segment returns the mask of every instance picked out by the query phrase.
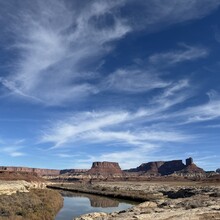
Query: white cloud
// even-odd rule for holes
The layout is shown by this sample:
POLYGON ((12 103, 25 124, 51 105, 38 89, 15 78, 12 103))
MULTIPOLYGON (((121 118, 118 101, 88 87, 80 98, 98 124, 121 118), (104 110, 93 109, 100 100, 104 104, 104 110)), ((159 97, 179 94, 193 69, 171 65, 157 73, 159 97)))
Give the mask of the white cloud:
POLYGON ((27 155, 23 152, 21 152, 22 147, 18 146, 14 145, 16 146, 8 147, 4 147, 0 150, 3 150, 1 151, 7 154, 12 157, 18 157, 27 155))
POLYGON ((155 65, 165 66, 168 65, 173 65, 186 61, 191 61, 208 56, 209 52, 206 48, 200 47, 195 47, 184 45, 184 49, 180 50, 176 50, 162 53, 154 54, 149 57, 149 62, 155 65))
POLYGON ((10 155, 12 157, 16 157, 25 156, 27 154, 20 152, 11 152, 10 155))
POLYGON ((50 1, 46 3, 42 1, 38 1, 30 6, 30 4, 18 4, 22 7, 15 11, 13 23, 8 27, 15 36, 15 42, 11 49, 15 49, 19 55, 17 60, 13 65, 13 74, 5 78, 1 79, 1 83, 7 88, 15 94, 35 101, 42 102, 48 105, 54 105, 61 104, 66 101, 79 99, 88 94, 93 94, 97 92, 97 88, 88 81, 97 75, 89 72, 82 69, 93 62, 94 58, 109 51, 109 48, 104 45, 113 40, 121 38, 131 29, 126 25, 111 12, 120 2, 115 3, 94 1, 88 4, 83 10, 79 11, 75 8, 69 7, 62 1, 50 1), (103 28, 96 26, 107 13, 113 21, 113 23, 110 28, 105 28, 107 24, 103 24, 103 28))
POLYGON ((138 28, 142 29, 147 27, 149 32, 160 30, 168 26, 196 19, 199 19, 207 15, 211 12, 219 7, 220 3, 218 0, 208 1, 210 0, 167 0, 165 4, 163 0, 150 0, 146 1, 140 0, 132 0, 130 4, 131 7, 129 16, 132 21, 132 24, 138 28), (137 14, 140 19, 135 19, 137 14), (136 7, 132 7, 132 4, 136 4, 136 7))
POLYGON ((173 83, 162 91, 158 96, 154 96, 151 102, 151 103, 159 107, 156 108, 160 111, 168 109, 175 105, 185 102, 188 99, 194 95, 192 88, 190 88, 190 84, 188 79, 183 79, 173 83))
POLYGON ((12 157, 17 157, 24 156, 27 154, 23 152, 24 147, 25 139, 12 140, 2 139, 0 141, 1 150, 2 152, 3 153, 12 157))
MULTIPOLYGON (((66 103, 69 101, 79 100, 88 95, 96 94, 100 89, 93 83, 90 80, 97 77, 97 73, 89 71, 92 64, 92 70, 99 59, 112 50, 112 46, 108 43, 122 38, 127 34, 142 29, 151 32, 171 25, 189 20, 201 18, 211 12, 219 6, 219 1, 214 0, 211 2, 207 0, 186 0, 182 1, 172 0, 164 4, 164 1, 159 0, 141 1, 99 1, 99 0, 84 2, 73 1, 69 2, 60 0, 49 0, 45 2, 43 0, 33 1, 22 1, 16 4, 12 1, 1 1, 1 27, 5 30, 10 30, 10 36, 14 36, 9 40, 14 40, 14 44, 10 46, 10 50, 14 50, 17 58, 15 62, 11 62, 10 75, 1 79, 0 82, 13 94, 18 96, 48 105, 58 105, 66 103), (122 12, 127 9, 127 13, 122 12)), ((129 71, 119 70, 109 76, 106 81, 109 88, 130 92, 136 92, 147 91, 151 89, 164 87, 168 84, 157 77, 142 71, 129 71), (122 80, 124 88, 118 83, 117 79, 122 80)), ((182 51, 175 51, 162 54, 155 54, 150 58, 151 62, 158 62, 164 60, 171 64, 207 56, 207 51, 203 48, 189 47, 182 51)))
MULTIPOLYGON (((138 124, 148 119, 149 113, 150 112, 142 110, 135 113, 125 111, 117 112, 89 112, 77 114, 76 113, 74 117, 65 119, 61 122, 54 123, 48 130, 45 130, 43 135, 41 138, 41 142, 49 142, 54 143, 54 148, 59 147, 67 144, 68 143, 97 143, 116 144, 130 146, 143 146, 147 143, 156 142, 160 143, 163 142, 183 142, 189 139, 191 137, 176 131, 162 130, 153 130, 149 128, 142 127, 138 124)), ((151 118, 148 120, 152 120, 151 118)))
POLYGON ((149 70, 129 69, 118 69, 118 70, 109 75, 105 80, 105 81, 102 86, 103 88, 108 90, 128 92, 133 93, 144 92, 158 88, 163 88, 169 85, 171 83, 169 82, 164 81, 158 77, 156 72, 149 70))
POLYGON ((220 118, 220 98, 219 94, 215 91, 211 91, 208 93, 209 99, 209 100, 207 103, 192 107, 187 108, 184 110, 176 114, 176 117, 179 117, 184 118, 184 123, 193 123, 197 122, 210 121, 215 119, 220 118))
POLYGON ((54 156, 57 156, 63 158, 72 158, 78 155, 70 154, 63 153, 59 153, 54 156))

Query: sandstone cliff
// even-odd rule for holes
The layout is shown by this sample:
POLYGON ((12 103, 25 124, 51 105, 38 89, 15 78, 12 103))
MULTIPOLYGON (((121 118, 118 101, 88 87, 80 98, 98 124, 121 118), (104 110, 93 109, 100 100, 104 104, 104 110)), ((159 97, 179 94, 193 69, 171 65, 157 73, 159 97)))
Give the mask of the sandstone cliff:
POLYGON ((138 172, 147 175, 156 175, 154 176, 161 175, 168 175, 176 173, 174 174, 179 174, 183 173, 186 174, 190 173, 191 174, 196 173, 200 173, 205 174, 204 170, 198 167, 193 163, 193 159, 191 158, 187 158, 186 161, 186 165, 181 161, 183 160, 162 161, 159 161, 144 163, 139 166, 139 167, 128 170, 125 171, 130 172, 138 172))
POLYGON ((91 175, 101 175, 105 176, 114 175, 122 175, 122 171, 118 163, 114 162, 109 162, 103 161, 105 162, 93 162, 92 167, 87 173, 91 175))
POLYGON ((43 169, 37 168, 21 167, 15 167, 5 166, 1 166, 0 169, 0 171, 4 171, 19 172, 24 172, 35 173, 41 176, 49 176, 47 175, 55 176, 60 174, 60 170, 50 169, 43 169))

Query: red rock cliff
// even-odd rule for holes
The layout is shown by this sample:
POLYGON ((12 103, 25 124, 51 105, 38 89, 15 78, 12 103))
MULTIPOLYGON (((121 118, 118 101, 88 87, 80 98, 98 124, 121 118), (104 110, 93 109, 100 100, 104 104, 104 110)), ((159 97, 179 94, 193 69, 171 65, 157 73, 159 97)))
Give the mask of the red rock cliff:
POLYGON ((88 172, 88 174, 97 175, 105 175, 103 176, 110 175, 116 175, 120 174, 121 176, 122 172, 122 171, 118 163, 114 162, 109 162, 103 161, 105 162, 93 162, 92 167, 88 172))
POLYGON ((36 168, 20 167, 14 167, 2 166, 1 165, 0 170, 6 171, 21 172, 37 173, 40 176, 55 176, 60 174, 60 170, 50 169, 44 169, 36 168))

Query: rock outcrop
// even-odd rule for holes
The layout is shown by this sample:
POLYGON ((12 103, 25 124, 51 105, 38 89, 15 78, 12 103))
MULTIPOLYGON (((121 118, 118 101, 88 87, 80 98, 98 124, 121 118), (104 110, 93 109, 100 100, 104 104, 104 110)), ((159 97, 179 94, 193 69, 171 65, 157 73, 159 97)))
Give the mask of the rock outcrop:
POLYGON ((29 182, 22 180, 18 180, 16 181, 0 181, 0 195, 10 195, 19 192, 29 192, 29 190, 34 188, 37 189, 42 189, 46 188, 46 184, 42 182, 29 182))
POLYGON ((220 173, 220 168, 219 168, 215 171, 218 173, 220 173))
POLYGON ((159 161, 144 163, 139 166, 139 167, 128 170, 125 171, 130 172, 138 172, 147 175, 156 175, 154 176, 160 175, 165 176, 163 175, 168 175, 176 173, 177 174, 186 173, 184 174, 188 173, 192 174, 193 173, 201 173, 205 174, 204 170, 198 167, 193 163, 193 159, 191 158, 187 158, 186 161, 186 165, 181 161, 183 160, 162 161, 159 161))
POLYGON ((24 167, 18 167, 4 166, 0 166, 0 171, 18 172, 33 173, 35 173, 40 176, 58 176, 64 174, 70 175, 71 174, 76 174, 74 175, 86 173, 89 170, 87 169, 63 169, 65 170, 49 169, 34 168, 24 167))
POLYGON ((205 173, 205 171, 204 170, 193 163, 194 164, 191 164, 187 166, 182 170, 179 172, 186 173, 205 173))
POLYGON ((65 170, 61 170, 60 172, 61 176, 63 174, 71 175, 72 174, 82 174, 87 172, 89 170, 87 169, 63 169, 65 170))
POLYGON ((24 172, 35 173, 41 176, 55 176, 60 174, 60 170, 50 169, 43 169, 37 168, 21 167, 13 167, 5 166, 1 166, 0 169, 0 171, 5 171, 20 172, 24 172))
POLYGON ((118 163, 114 162, 109 162, 103 161, 105 162, 93 162, 92 167, 87 173, 91 175, 100 175, 104 176, 117 175, 122 175, 122 171, 118 163))

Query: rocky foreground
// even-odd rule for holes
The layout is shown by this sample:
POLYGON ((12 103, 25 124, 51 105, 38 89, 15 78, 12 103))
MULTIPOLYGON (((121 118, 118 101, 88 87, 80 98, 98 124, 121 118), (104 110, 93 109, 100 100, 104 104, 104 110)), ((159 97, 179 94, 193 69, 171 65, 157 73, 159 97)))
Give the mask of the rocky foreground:
POLYGON ((127 182, 119 182, 115 183, 97 183, 92 186, 93 189, 109 192, 116 191, 114 192, 129 193, 130 192, 136 195, 146 195, 146 201, 125 211, 115 212, 110 214, 104 213, 95 213, 87 214, 74 219, 76 220, 131 220, 135 219, 150 220, 152 219, 157 220, 170 220, 174 219, 183 220, 199 220, 220 219, 220 184, 200 183, 189 182, 181 183, 176 182, 158 183, 143 182, 137 183, 127 182))

